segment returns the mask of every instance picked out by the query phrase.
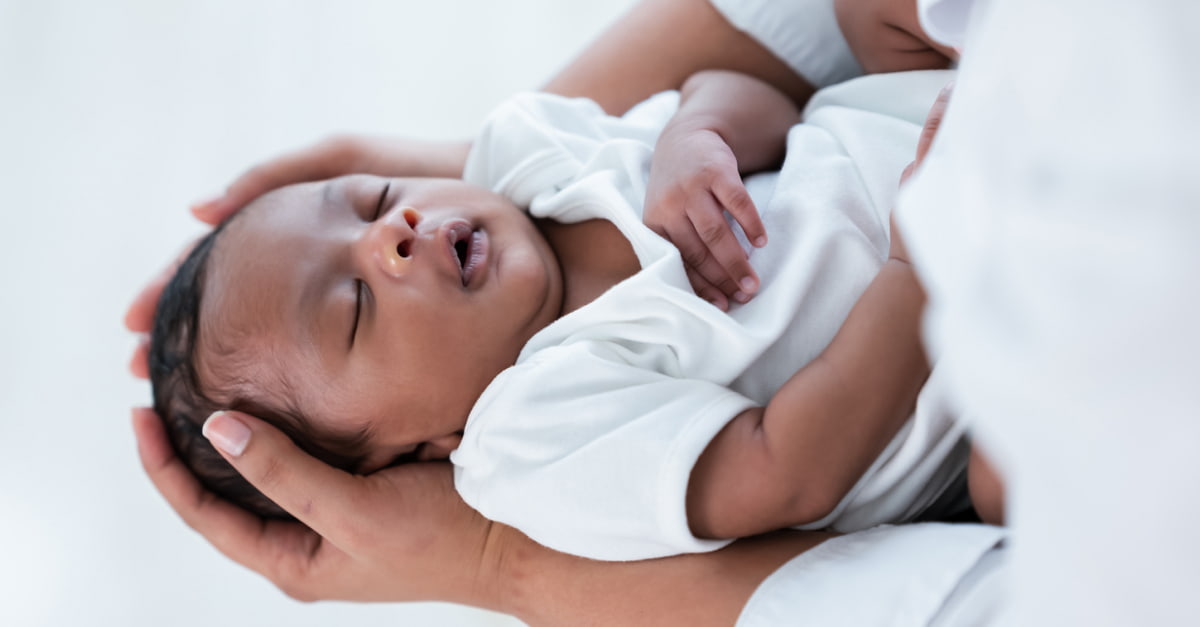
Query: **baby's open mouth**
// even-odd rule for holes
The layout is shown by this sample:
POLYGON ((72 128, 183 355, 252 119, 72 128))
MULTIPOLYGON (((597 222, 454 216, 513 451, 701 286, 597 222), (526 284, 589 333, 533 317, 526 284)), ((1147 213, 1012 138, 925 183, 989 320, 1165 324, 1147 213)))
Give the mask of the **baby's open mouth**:
POLYGON ((459 267, 462 284, 465 287, 471 284, 473 278, 479 275, 486 261, 488 248, 488 240, 486 235, 483 231, 473 228, 465 221, 452 226, 449 232, 453 252, 459 267))

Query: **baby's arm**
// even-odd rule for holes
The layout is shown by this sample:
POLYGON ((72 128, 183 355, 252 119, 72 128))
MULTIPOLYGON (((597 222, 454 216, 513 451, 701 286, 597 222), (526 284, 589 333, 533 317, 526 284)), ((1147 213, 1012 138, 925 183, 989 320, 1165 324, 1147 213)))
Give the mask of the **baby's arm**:
POLYGON ((729 297, 743 303, 758 289, 758 280, 725 217, 726 211, 740 224, 749 241, 759 247, 766 243, 766 235, 757 211, 742 182, 741 175, 777 166, 783 158, 788 129, 799 120, 799 111, 790 98, 770 85, 747 75, 727 71, 704 71, 691 76, 681 88, 679 109, 663 131, 656 145, 648 182, 644 220, 648 226, 676 245, 682 254, 688 276, 697 294, 725 310, 729 297))
POLYGON ((835 10, 840 28, 855 57, 867 73, 877 73, 929 69, 944 69, 959 56, 956 51, 933 40, 922 28, 917 11, 916 0, 835 0, 835 10))
POLYGON ((891 440, 910 415, 929 369, 919 338, 919 321, 925 298, 894 225, 891 255, 864 293, 829 346, 821 354, 784 384, 765 408, 752 408, 735 417, 710 443, 692 471, 686 498, 690 527, 697 537, 720 538, 739 537, 819 520, 833 510, 891 440))

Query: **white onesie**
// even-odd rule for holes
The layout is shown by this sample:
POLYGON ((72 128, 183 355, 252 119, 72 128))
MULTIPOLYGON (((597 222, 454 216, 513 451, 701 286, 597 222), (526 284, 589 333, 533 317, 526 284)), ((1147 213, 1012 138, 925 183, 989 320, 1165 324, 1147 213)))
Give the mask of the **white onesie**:
MULTIPOLYGON (((514 526, 553 549, 596 559, 629 560, 717 549, 728 542, 693 538, 686 521, 685 494, 692 467, 714 435, 742 410, 767 403, 781 384, 825 348, 885 258, 888 247, 888 218, 900 171, 910 159, 928 105, 949 77, 944 71, 864 77, 819 93, 789 137, 788 158, 780 172, 747 180, 771 242, 749 256, 763 283, 754 300, 724 313, 691 292, 677 249, 643 225, 641 212, 652 149, 658 133, 675 108, 676 94, 660 95, 621 118, 607 116, 591 102, 542 94, 521 96, 500 107, 488 120, 469 158, 463 178, 508 196, 535 216, 569 223, 598 218, 611 220, 629 240, 643 269, 586 306, 556 321, 529 340, 515 364, 493 381, 472 410, 461 446, 453 455, 457 488, 467 502, 489 518, 514 526)), ((913 417, 831 515, 806 527, 847 531, 914 519, 943 494, 965 466, 965 446, 959 429, 939 402, 936 370, 913 417)))

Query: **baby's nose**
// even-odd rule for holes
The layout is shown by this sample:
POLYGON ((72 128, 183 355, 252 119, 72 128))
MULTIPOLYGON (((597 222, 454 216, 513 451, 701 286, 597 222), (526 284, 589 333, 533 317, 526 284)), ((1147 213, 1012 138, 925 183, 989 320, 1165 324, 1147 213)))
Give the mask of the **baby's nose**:
POLYGON ((416 239, 416 227, 422 218, 420 213, 412 207, 401 207, 392 209, 368 225, 358 243, 358 255, 364 267, 376 267, 388 276, 397 277, 403 276, 409 269, 413 255, 413 246, 416 239))

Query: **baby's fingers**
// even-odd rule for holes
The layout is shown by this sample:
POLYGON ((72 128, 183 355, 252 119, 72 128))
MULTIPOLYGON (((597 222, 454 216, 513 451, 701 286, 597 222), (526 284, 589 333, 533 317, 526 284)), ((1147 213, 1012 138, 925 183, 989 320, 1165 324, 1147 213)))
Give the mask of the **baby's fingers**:
POLYGON ((754 203, 739 176, 733 174, 715 179, 712 184, 712 192, 719 205, 732 216, 738 222, 750 243, 756 247, 766 246, 767 236, 758 211, 754 203))
POLYGON ((721 310, 727 312, 729 308, 729 301, 725 294, 719 289, 696 271, 692 267, 685 265, 684 268, 689 281, 695 293, 721 310))
POLYGON ((687 213, 700 246, 679 247, 686 263, 719 289, 728 297, 740 302, 747 302, 752 294, 758 290, 758 278, 724 214, 714 198, 710 197, 692 203, 687 213))

